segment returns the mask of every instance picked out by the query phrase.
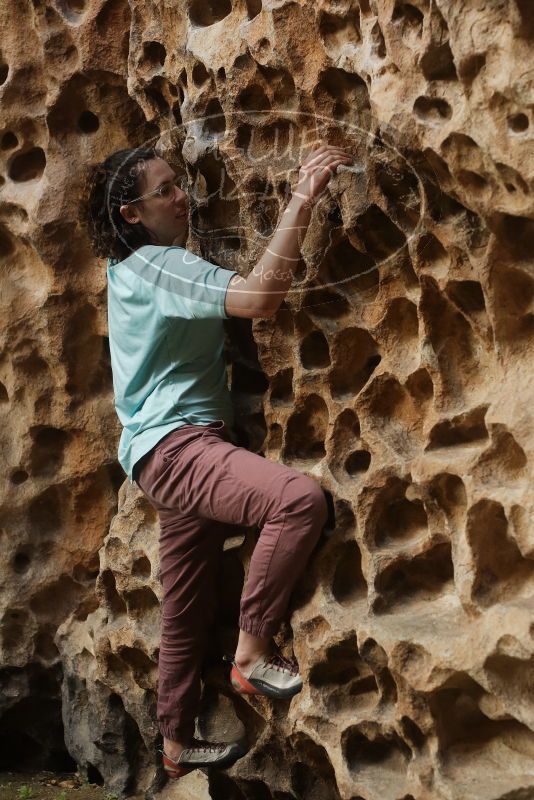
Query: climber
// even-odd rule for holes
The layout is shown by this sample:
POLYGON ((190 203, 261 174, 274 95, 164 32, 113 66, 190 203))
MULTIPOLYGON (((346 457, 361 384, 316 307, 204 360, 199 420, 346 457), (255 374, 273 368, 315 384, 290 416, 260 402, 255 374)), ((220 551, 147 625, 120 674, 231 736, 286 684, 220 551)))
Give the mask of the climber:
POLYGON ((295 658, 284 658, 273 642, 297 580, 327 520, 326 496, 318 483, 302 473, 238 446, 223 354, 223 318, 270 318, 283 302, 300 258, 300 243, 310 223, 311 211, 338 166, 353 163, 345 149, 323 144, 307 155, 299 169, 297 183, 265 252, 247 277, 210 263, 186 249, 190 203, 186 178, 150 148, 123 149, 109 155, 103 162, 90 167, 81 213, 95 256, 107 259, 109 341, 116 412, 122 425, 118 457, 131 483, 135 482, 158 513, 160 568, 163 594, 158 676, 157 722, 163 738, 162 761, 168 776, 177 778, 198 767, 227 767, 247 752, 240 743, 211 742, 194 737, 201 686, 201 668, 216 610, 216 583, 225 538, 231 535, 231 526, 259 526, 260 534, 252 555, 240 605, 238 642, 234 655, 225 657, 231 664, 230 683, 236 693, 289 699, 303 687, 295 658))

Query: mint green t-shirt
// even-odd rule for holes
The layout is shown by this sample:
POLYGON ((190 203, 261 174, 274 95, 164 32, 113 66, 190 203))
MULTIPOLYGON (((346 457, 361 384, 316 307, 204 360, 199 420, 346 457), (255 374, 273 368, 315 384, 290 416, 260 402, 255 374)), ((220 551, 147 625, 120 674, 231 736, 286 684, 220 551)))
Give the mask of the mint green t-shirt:
POLYGON ((123 427, 118 448, 118 459, 130 480, 135 463, 171 431, 186 424, 203 425, 221 419, 225 421, 235 442, 234 417, 223 355, 224 333, 222 320, 228 318, 224 307, 225 293, 230 279, 238 273, 212 264, 182 247, 172 246, 145 245, 123 260, 107 259, 108 328, 116 412, 123 427))

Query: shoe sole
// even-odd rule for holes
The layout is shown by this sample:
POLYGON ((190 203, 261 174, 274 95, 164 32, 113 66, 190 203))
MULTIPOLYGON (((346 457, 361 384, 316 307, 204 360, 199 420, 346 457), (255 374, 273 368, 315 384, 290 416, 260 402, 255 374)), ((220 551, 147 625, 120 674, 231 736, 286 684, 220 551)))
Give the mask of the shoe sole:
POLYGON ((302 690, 302 681, 299 687, 298 685, 289 689, 283 689, 271 686, 263 681, 256 679, 246 679, 234 665, 230 676, 232 687, 237 693, 245 695, 263 695, 273 699, 289 699, 302 690))
POLYGON ((246 750, 240 747, 239 749, 235 749, 229 753, 226 757, 217 761, 201 762, 193 762, 183 761, 179 767, 173 766, 172 764, 166 765, 165 762, 166 758, 163 756, 163 763, 164 769, 169 778, 174 779, 178 779, 196 769, 209 768, 223 769, 233 765, 237 760, 246 754, 246 750))

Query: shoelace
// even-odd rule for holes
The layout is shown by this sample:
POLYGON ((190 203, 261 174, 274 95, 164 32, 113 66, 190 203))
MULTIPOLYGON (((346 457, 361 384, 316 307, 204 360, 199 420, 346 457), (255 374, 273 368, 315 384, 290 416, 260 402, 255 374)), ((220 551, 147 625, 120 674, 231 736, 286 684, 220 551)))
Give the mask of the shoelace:
POLYGON ((191 745, 188 749, 192 749, 199 750, 203 752, 222 752, 228 745, 224 743, 217 743, 209 742, 204 740, 200 740, 193 738, 191 741, 191 745))
POLYGON ((298 673, 298 664, 295 658, 287 659, 279 654, 275 653, 266 661, 266 664, 279 671, 288 671, 292 676, 296 676, 298 673))

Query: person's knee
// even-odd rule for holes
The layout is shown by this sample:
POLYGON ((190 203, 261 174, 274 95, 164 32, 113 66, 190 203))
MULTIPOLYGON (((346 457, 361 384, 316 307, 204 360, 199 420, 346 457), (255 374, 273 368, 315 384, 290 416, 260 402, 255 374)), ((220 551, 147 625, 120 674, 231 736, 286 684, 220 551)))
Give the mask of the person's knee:
POLYGON ((303 476, 299 486, 299 499, 302 505, 301 507, 305 508, 313 520, 320 520, 323 525, 325 524, 328 516, 328 508, 325 494, 319 483, 311 478, 303 476))

